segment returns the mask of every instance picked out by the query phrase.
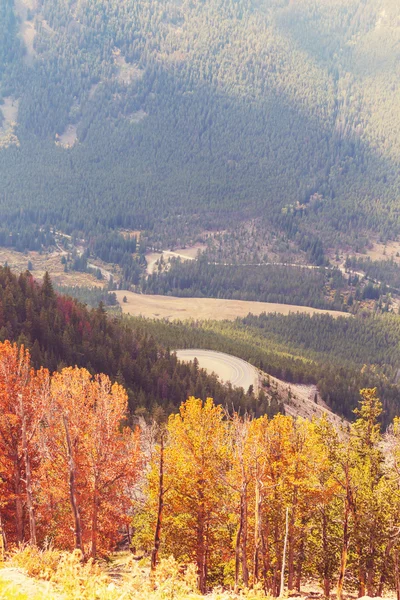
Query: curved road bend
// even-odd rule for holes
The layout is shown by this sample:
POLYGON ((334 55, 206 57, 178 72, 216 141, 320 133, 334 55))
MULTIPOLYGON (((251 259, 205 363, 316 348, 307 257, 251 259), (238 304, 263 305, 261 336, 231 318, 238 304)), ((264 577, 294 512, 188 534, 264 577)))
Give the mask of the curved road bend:
POLYGON ((220 352, 201 349, 185 349, 176 351, 177 358, 185 362, 189 362, 197 358, 200 368, 204 368, 208 373, 214 373, 224 382, 229 382, 236 387, 241 387, 246 391, 252 385, 256 394, 258 391, 258 381, 259 377, 257 369, 249 363, 237 357, 220 352))

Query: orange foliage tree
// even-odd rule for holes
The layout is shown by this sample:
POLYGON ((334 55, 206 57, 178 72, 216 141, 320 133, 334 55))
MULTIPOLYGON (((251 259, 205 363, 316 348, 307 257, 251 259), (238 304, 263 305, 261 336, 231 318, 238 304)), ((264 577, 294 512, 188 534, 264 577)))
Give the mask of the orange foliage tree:
POLYGON ((51 383, 51 405, 48 417, 48 426, 43 429, 42 454, 43 506, 47 512, 51 530, 57 545, 68 548, 75 547, 94 557, 100 552, 108 551, 115 543, 119 528, 128 521, 127 515, 130 504, 129 489, 136 479, 140 466, 139 434, 123 424, 127 414, 127 396, 121 385, 113 384, 105 374, 93 378, 86 369, 66 368, 53 375, 51 383), (71 525, 75 538, 71 539, 71 525))
POLYGON ((49 373, 45 370, 35 371, 31 368, 29 352, 7 341, 0 344, 0 458, 1 480, 0 493, 3 497, 0 505, 5 513, 5 518, 1 520, 8 532, 10 541, 23 542, 26 538, 26 521, 29 525, 29 541, 35 545, 37 541, 35 506, 35 480, 38 461, 37 434, 44 415, 49 388, 49 373))

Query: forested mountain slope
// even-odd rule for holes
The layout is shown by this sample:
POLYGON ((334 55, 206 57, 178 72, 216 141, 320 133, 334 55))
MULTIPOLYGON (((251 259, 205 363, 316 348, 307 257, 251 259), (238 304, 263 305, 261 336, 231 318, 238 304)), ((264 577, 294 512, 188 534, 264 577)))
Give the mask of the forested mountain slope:
POLYGON ((162 0, 93 1, 37 0, 22 1, 0 0, 0 74, 3 118, 0 158, 0 214, 15 231, 49 223, 69 233, 74 230, 95 233, 106 228, 126 227, 152 230, 153 239, 172 240, 208 227, 227 226, 254 215, 260 216, 291 233, 315 233, 315 227, 326 245, 336 243, 338 236, 357 245, 368 229, 390 238, 399 232, 400 101, 399 96, 399 12, 396 0, 297 0, 208 0, 201 2, 162 0))
POLYGON ((35 367, 44 366, 51 371, 70 365, 87 368, 92 373, 101 371, 127 388, 131 415, 151 416, 162 421, 189 395, 194 393, 204 398, 211 396, 219 403, 247 410, 255 414, 274 413, 280 408, 276 399, 271 403, 264 393, 258 398, 252 393, 222 385, 215 376, 209 376, 195 364, 183 364, 166 348, 157 343, 156 338, 138 328, 125 326, 117 319, 109 318, 102 307, 89 311, 85 306, 66 296, 59 295, 54 292, 50 279, 46 275, 42 285, 36 282, 28 271, 17 277, 6 268, 0 268, 0 341, 9 340, 22 344, 31 352, 32 362, 35 367))

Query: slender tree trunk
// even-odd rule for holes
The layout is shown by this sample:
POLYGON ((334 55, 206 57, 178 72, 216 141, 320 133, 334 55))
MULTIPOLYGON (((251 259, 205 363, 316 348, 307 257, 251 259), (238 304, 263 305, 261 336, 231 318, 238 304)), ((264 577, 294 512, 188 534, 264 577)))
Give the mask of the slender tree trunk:
POLYGON ((242 488, 240 496, 240 515, 239 526, 236 538, 235 547, 235 593, 237 593, 239 587, 240 565, 240 554, 241 540, 243 528, 244 510, 244 489, 242 488))
POLYGON ((386 581, 387 572, 386 570, 386 566, 388 563, 391 552, 398 538, 398 534, 389 541, 385 548, 384 559, 382 566, 381 577, 380 575, 379 585, 375 596, 383 596, 383 588, 386 581))
POLYGON ((358 577, 359 575, 359 586, 358 597, 362 597, 365 596, 366 588, 366 574, 364 566, 362 563, 362 548, 360 543, 357 543, 356 547, 359 560, 358 577))
POLYGON ((283 598, 284 592, 284 584, 285 572, 286 556, 288 539, 289 521, 289 507, 287 507, 286 510, 286 519, 285 534, 283 554, 282 560, 281 575, 280 588, 280 592, 279 596, 283 598))
POLYGON ((69 483, 70 499, 74 520, 75 548, 80 550, 83 554, 82 533, 79 510, 76 495, 76 470, 74 461, 67 417, 64 414, 63 419, 66 437, 69 468, 69 483))
POLYGON ((24 415, 22 422, 22 445, 24 458, 25 468, 26 490, 26 497, 29 520, 30 536, 30 545, 37 546, 36 529, 36 523, 35 519, 32 486, 32 482, 30 460, 27 441, 26 422, 26 416, 24 415))
POLYGON ((370 552, 367 563, 366 575, 367 591, 367 595, 372 597, 374 594, 374 589, 375 567, 375 549, 373 546, 370 548, 370 552))
POLYGON ((16 531, 17 539, 18 543, 22 543, 24 540, 24 531, 23 514, 22 491, 20 466, 18 458, 15 461, 15 509, 16 531))
POLYGON ((263 573, 264 591, 266 592, 271 590, 271 581, 268 577, 268 573, 270 570, 270 557, 268 545, 268 529, 265 534, 265 536, 262 527, 261 530, 261 536, 263 559, 263 573))
POLYGON ((93 559, 96 558, 97 552, 98 522, 98 517, 99 499, 97 485, 97 477, 95 477, 95 484, 93 500, 92 513, 91 536, 91 556, 93 559))
POLYGON ((248 529, 248 514, 247 491, 247 483, 244 491, 243 514, 243 520, 242 543, 242 571, 243 583, 246 588, 249 584, 249 575, 247 559, 247 551, 248 529))
POLYGON ((294 562, 295 544, 294 525, 295 521, 296 499, 296 492, 295 495, 293 505, 289 521, 288 544, 288 590, 292 590, 294 587, 294 562))
POLYGON ((197 520, 197 557, 198 585, 200 593, 205 594, 206 592, 206 559, 205 536, 205 517, 206 519, 203 488, 204 481, 199 481, 199 502, 197 520))
POLYGON ((160 445, 159 481, 158 506, 157 519, 154 540, 154 544, 153 549, 151 555, 151 572, 155 571, 158 560, 159 549, 161 541, 161 533, 163 513, 164 501, 164 438, 162 434, 160 445))
POLYGON ((397 600, 400 600, 400 579, 399 558, 399 554, 397 548, 394 553, 394 557, 395 575, 395 586, 396 590, 397 600))
POLYGON ((330 598, 331 583, 330 579, 329 556, 328 528, 328 521, 325 509, 323 509, 322 518, 322 531, 323 553, 323 580, 324 594, 325 598, 330 598))
POLYGON ((298 592, 300 593, 301 589, 301 585, 302 571, 303 565, 305 558, 305 537, 304 530, 302 531, 299 548, 299 553, 297 565, 296 576, 296 583, 295 587, 298 592))
MULTIPOLYGON (((272 593, 275 597, 279 596, 280 588, 280 577, 279 562, 280 561, 276 560, 274 565, 274 569, 272 583, 272 593)), ((280 545, 280 540, 279 529, 277 524, 275 524, 274 531, 274 539, 275 555, 279 557, 280 545)))
POLYGON ((258 478, 256 478, 255 487, 255 519, 254 542, 254 553, 253 576, 253 583, 254 585, 258 583, 259 573, 259 561, 261 538, 261 513, 262 499, 260 491, 260 482, 258 478))
POLYGON ((5 551, 6 553, 7 551, 7 541, 6 534, 4 529, 2 517, 1 512, 0 515, 0 562, 4 562, 5 551))
POLYGON ((349 509, 348 504, 346 499, 344 520, 343 527, 343 536, 340 568, 338 581, 337 588, 337 600, 342 600, 344 580, 347 564, 348 551, 349 539, 349 509))

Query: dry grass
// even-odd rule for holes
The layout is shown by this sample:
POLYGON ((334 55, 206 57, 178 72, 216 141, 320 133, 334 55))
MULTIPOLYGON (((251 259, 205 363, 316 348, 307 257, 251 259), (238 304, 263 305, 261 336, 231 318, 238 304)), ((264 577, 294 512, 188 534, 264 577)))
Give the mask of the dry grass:
POLYGON ((199 252, 202 252, 208 247, 204 244, 197 243, 193 246, 184 248, 178 248, 173 251, 165 250, 161 252, 150 252, 146 254, 147 268, 147 273, 152 274, 156 268, 156 262, 163 256, 164 261, 168 261, 169 258, 175 258, 179 257, 183 260, 194 260, 197 256, 199 252))
POLYGON ((309 307, 281 304, 247 301, 206 298, 180 298, 169 296, 136 294, 136 293, 121 290, 116 292, 118 300, 124 313, 151 318, 174 320, 192 319, 197 320, 234 320, 239 317, 244 317, 251 313, 255 315, 259 315, 264 312, 269 313, 278 313, 286 315, 290 313, 321 314, 330 314, 335 317, 342 316, 348 317, 349 314, 336 311, 322 310, 309 307), (125 295, 128 302, 122 302, 125 295))
MULTIPOLYGON (((43 600, 121 600, 198 600, 204 597, 198 593, 196 587, 197 574, 195 565, 189 564, 183 570, 173 557, 161 560, 154 577, 150 581, 148 561, 135 561, 130 554, 114 556, 110 566, 95 564, 91 560, 82 564, 79 552, 67 553, 52 551, 43 552, 30 548, 26 548, 13 555, 12 564, 17 563, 21 571, 7 565, 5 569, 0 569, 0 600, 39 598, 43 600), (40 570, 41 581, 33 577, 44 562, 47 568, 40 570), (113 570, 119 574, 113 578, 113 570), (43 580, 48 584, 47 592, 43 580), (51 553, 51 560, 46 556, 51 553)), ((227 591, 217 590, 205 597, 211 600, 254 600, 266 597, 260 589, 242 591, 240 595, 227 591)))
MULTIPOLYGON (((400 264, 400 246, 400 242, 391 241, 386 244, 378 243, 374 243, 371 249, 367 250, 367 254, 371 259, 375 261, 382 260, 388 260, 392 258, 398 264, 400 264), (396 256, 397 253, 399 256, 396 256)), ((356 255, 361 257, 366 255, 356 255)))
POLYGON ((28 267, 28 261, 31 261, 33 266, 32 275, 39 281, 47 270, 49 272, 54 283, 66 286, 93 287, 103 287, 104 282, 100 281, 90 274, 71 271, 73 272, 64 273, 64 266, 61 262, 62 253, 58 252, 40 254, 37 252, 27 252, 26 254, 14 251, 15 250, 0 248, 0 265, 7 263, 12 270, 17 273, 25 271, 28 267))

